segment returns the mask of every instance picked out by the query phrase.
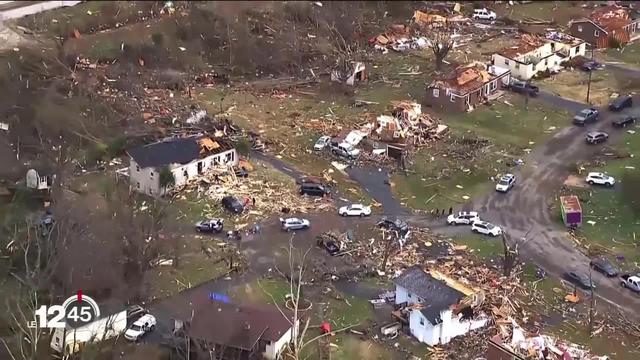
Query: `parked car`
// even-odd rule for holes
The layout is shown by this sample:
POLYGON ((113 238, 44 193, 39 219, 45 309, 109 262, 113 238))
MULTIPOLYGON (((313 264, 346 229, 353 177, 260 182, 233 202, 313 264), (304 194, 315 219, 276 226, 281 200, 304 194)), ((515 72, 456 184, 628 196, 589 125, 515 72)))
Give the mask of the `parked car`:
POLYGON ((615 184, 615 179, 611 176, 607 175, 603 173, 595 172, 591 172, 587 175, 586 180, 586 182, 591 185, 595 184, 599 185, 603 185, 611 187, 615 184))
POLYGON ((223 197, 221 202, 224 208, 234 213, 239 214, 243 212, 244 208, 243 204, 236 198, 233 196, 226 196, 224 197, 223 197))
POLYGON ((573 118, 573 122, 575 125, 584 126, 585 124, 597 121, 599 117, 599 112, 597 109, 593 108, 587 108, 589 109, 584 109, 577 113, 573 118))
POLYGON ((339 215, 344 216, 362 216, 360 217, 372 215, 371 214, 371 208, 370 206, 366 206, 362 204, 352 204, 350 205, 341 207, 338 211, 339 215))
POLYGON ((621 276, 621 286, 630 289, 636 293, 640 293, 640 276, 636 275, 626 274, 621 276))
POLYGON ((508 88, 514 92, 519 93, 525 94, 534 97, 538 95, 539 89, 538 87, 529 83, 517 80, 513 80, 509 85, 508 88))
POLYGON ((500 227, 485 221, 476 221, 472 223, 471 230, 473 232, 491 236, 496 237, 502 235, 502 230, 500 227))
POLYGON ((621 111, 625 108, 630 107, 632 107, 633 102, 632 100, 632 96, 630 95, 620 95, 613 101, 609 104, 609 110, 616 112, 621 111))
POLYGON ((570 271, 566 273, 565 274, 566 279, 584 289, 594 289, 596 288, 596 284, 591 281, 590 281, 589 277, 581 273, 574 271, 570 271))
POLYGON ((386 217, 383 217, 377 224, 377 226, 383 228, 388 229, 393 231, 397 231, 400 238, 406 239, 410 232, 407 223, 399 219, 395 219, 386 217))
POLYGON ((593 131, 594 132, 589 132, 586 136, 586 142, 589 144, 596 144, 604 142, 608 139, 609 135, 605 132, 593 131))
POLYGON ((321 196, 325 196, 330 194, 330 189, 324 185, 316 183, 307 182, 300 185, 300 195, 321 196))
POLYGON ((305 219, 297 218, 288 218, 286 219, 280 218, 281 226, 283 230, 288 231, 306 229, 310 227, 310 223, 309 220, 305 219))
POLYGON ((612 121, 612 126, 615 127, 623 128, 627 126, 631 125, 635 123, 637 119, 633 116, 623 116, 625 117, 620 117, 612 121))
POLYGON ((583 71, 589 72, 597 69, 601 67, 601 64, 596 61, 592 60, 589 60, 582 64, 580 67, 583 71))
POLYGON ((452 214, 447 217, 447 223, 450 225, 454 225, 463 224, 467 225, 471 224, 476 221, 481 221, 477 212, 473 211, 465 212, 467 211, 462 211, 457 213, 452 214))
POLYGON ((321 136, 316 142, 314 145, 314 150, 317 151, 321 151, 325 149, 329 144, 331 140, 331 137, 329 136, 321 136))
POLYGON ((197 231, 200 232, 207 232, 205 233, 213 232, 220 233, 223 229, 223 219, 216 218, 212 218, 214 219, 203 220, 199 222, 195 225, 197 231))
POLYGON ((595 270, 602 273, 608 277, 613 277, 618 276, 619 272, 607 259, 603 258, 597 258, 590 261, 590 266, 595 270))
POLYGON ((124 336, 127 339, 131 341, 137 341, 146 334, 154 329, 156 325, 156 317, 150 314, 145 314, 137 320, 125 331, 124 336))
POLYGON ((515 175, 511 174, 507 174, 503 176, 502 176, 499 181, 496 185, 496 191, 505 193, 509 191, 514 185, 516 180, 515 175))
POLYGON ((343 157, 352 159, 358 157, 360 153, 360 150, 345 142, 341 142, 343 143, 336 144, 332 143, 331 146, 331 150, 333 154, 343 157))
POLYGON ((324 242, 324 248, 331 256, 335 256, 339 254, 340 252, 340 248, 336 242, 331 240, 331 241, 324 242))
POLYGON ((490 21, 496 20, 497 16, 495 12, 487 9, 486 8, 482 8, 480 9, 474 9, 474 12, 472 16, 473 19, 484 20, 492 20, 490 21))

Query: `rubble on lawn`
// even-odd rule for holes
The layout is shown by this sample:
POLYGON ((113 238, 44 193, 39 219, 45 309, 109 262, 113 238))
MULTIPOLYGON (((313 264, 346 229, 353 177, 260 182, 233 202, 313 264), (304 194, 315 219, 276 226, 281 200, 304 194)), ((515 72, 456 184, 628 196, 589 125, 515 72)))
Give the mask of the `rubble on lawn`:
POLYGON ((331 81, 335 82, 344 83, 347 85, 354 86, 358 82, 366 80, 366 67, 363 62, 355 61, 338 61, 338 63, 331 72, 330 77, 331 81))

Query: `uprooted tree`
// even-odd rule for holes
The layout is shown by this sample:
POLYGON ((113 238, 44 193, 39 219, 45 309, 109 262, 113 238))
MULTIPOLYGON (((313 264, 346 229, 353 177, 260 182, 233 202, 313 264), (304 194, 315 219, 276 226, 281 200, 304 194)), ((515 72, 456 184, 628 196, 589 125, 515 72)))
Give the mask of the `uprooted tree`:
POLYGON ((455 42, 452 37, 452 33, 449 28, 449 27, 445 25, 437 29, 434 29, 427 34, 427 37, 429 41, 429 47, 433 53, 437 71, 438 70, 442 70, 445 58, 448 56, 449 52, 453 49, 455 42))

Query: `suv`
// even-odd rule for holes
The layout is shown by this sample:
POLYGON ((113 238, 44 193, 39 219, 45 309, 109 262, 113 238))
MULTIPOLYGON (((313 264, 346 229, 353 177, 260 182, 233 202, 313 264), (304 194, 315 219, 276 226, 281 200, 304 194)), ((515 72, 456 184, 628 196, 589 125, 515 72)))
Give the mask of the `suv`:
POLYGON ((242 204, 238 199, 233 196, 226 196, 222 198, 221 202, 224 207, 228 210, 234 213, 239 214, 243 212, 244 208, 242 204))
POLYGON ((625 108, 633 106, 632 105, 632 96, 630 95, 619 95, 614 101, 609 104, 609 110, 616 112, 621 111, 625 108))
POLYGON ((621 286, 630 289, 636 293, 640 293, 640 277, 627 274, 621 276, 621 286))
POLYGON ((616 119, 612 121, 612 126, 614 127, 618 127, 622 128, 632 124, 636 122, 636 118, 632 116, 625 116, 616 119))
POLYGON ((502 234, 502 229, 499 227, 490 223, 483 221, 477 221, 472 223, 471 231, 473 232, 491 236, 496 237, 502 234))
POLYGON ((316 142, 314 145, 314 150, 317 151, 321 151, 323 150, 329 145, 330 141, 331 138, 328 136, 321 136, 316 142))
POLYGON ((520 93, 534 97, 538 95, 539 89, 537 86, 521 81, 515 80, 511 82, 508 87, 514 92, 520 93))
POLYGON ((584 109, 577 113, 573 118, 573 123, 576 125, 583 126, 588 123, 597 121, 599 116, 599 112, 597 109, 593 108, 587 108, 589 109, 584 109))
POLYGON ((480 9, 474 9, 474 12, 472 16, 473 19, 486 20, 496 20, 497 16, 495 12, 487 9, 486 8, 482 8, 480 9))
POLYGON ((343 142, 338 144, 332 143, 331 146, 331 150, 334 154, 347 158, 355 158, 360 154, 360 150, 345 142, 343 142))
POLYGON ((474 211, 466 212, 467 211, 462 211, 457 213, 449 215, 447 218, 447 223, 450 225, 467 224, 465 225, 471 224, 476 221, 480 221, 478 213, 474 211))
POLYGON ((196 230, 196 231, 201 232, 214 232, 218 233, 222 231, 223 229, 223 220, 218 218, 212 218, 214 219, 204 220, 199 222, 195 224, 196 230))
POLYGON ((502 176, 499 181, 496 185, 496 191, 505 193, 509 191, 514 185, 516 180, 515 176, 512 174, 507 174, 503 176, 502 176))
POLYGON ((604 142, 608 139, 608 134, 604 132, 601 132, 596 131, 592 132, 589 132, 586 136, 586 142, 589 144, 595 144, 599 143, 604 142))
POLYGON ((300 195, 321 196, 325 196, 330 194, 330 190, 326 186, 322 184, 307 182, 305 182, 300 185, 300 195))
POLYGON ((288 218, 286 219, 280 218, 281 226, 283 230, 288 231, 304 229, 306 229, 310 227, 310 223, 307 219, 293 218, 288 218))
POLYGON ((603 173, 594 172, 590 172, 586 178, 586 182, 591 185, 595 184, 608 186, 610 187, 614 185, 616 180, 612 177, 603 173))

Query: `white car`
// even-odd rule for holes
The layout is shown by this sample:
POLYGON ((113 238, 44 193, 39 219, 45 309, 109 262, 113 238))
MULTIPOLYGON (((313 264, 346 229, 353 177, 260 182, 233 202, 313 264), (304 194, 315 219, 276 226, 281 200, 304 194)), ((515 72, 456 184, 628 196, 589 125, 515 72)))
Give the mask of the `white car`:
POLYGON ((465 211, 452 214, 447 217, 447 223, 450 225, 454 225, 463 224, 468 225, 480 220, 478 213, 474 211, 467 212, 465 211))
POLYGON ((350 205, 341 207, 338 211, 339 215, 344 216, 367 216, 371 215, 371 208, 370 206, 366 206, 362 204, 352 204, 350 205))
POLYGON ((516 179, 514 175, 512 174, 507 174, 503 176, 502 176, 499 181, 496 185, 496 191, 501 192, 507 192, 514 186, 516 179))
POLYGON ((590 172, 586 178, 586 182, 591 185, 595 184, 599 185, 612 186, 615 184, 615 179, 612 177, 603 173, 595 172, 590 172))
POLYGON ((329 136, 321 136, 316 142, 314 145, 314 150, 317 151, 321 151, 325 149, 329 144, 331 139, 329 136))
POLYGON ((471 230, 473 232, 491 236, 495 237, 502 234, 502 230, 500 227, 484 221, 477 221, 472 223, 471 230))
POLYGON ((357 158, 360 153, 360 149, 358 149, 354 147, 350 144, 345 142, 335 145, 332 144, 331 149, 333 153, 342 157, 349 158, 357 158))
POLYGON ((486 8, 482 8, 480 9, 474 9, 474 12, 472 16, 473 19, 486 20, 492 20, 490 21, 496 20, 497 16, 495 12, 487 9, 486 8))
POLYGON ((156 319, 153 315, 149 314, 145 314, 137 320, 129 327, 124 334, 125 338, 131 341, 136 341, 146 334, 154 329, 156 325, 156 319))
POLYGON ((295 218, 290 218, 284 219, 280 218, 281 225, 283 230, 288 231, 304 229, 310 228, 310 224, 309 220, 305 219, 295 218))

